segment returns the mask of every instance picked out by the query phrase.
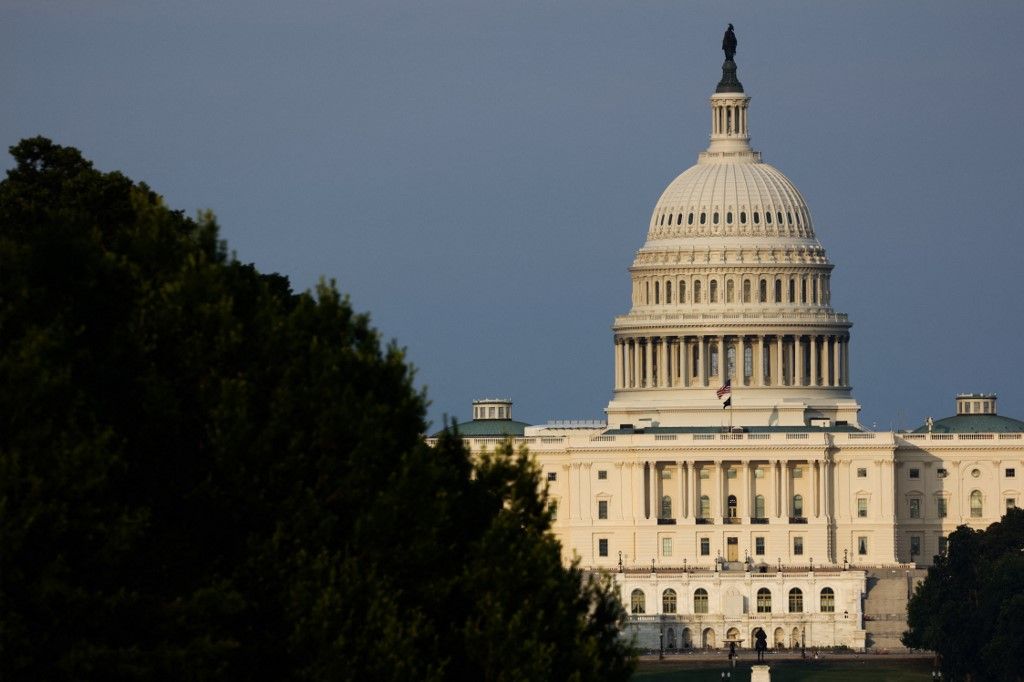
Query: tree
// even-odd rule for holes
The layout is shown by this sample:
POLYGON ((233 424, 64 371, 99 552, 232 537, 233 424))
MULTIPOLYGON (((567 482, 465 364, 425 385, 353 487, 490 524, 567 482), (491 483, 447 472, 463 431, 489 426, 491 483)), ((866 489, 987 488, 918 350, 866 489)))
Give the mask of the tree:
POLYGON ((947 679, 979 680, 986 679, 1022 680, 1024 667, 1024 510, 1012 507, 1000 521, 981 532, 962 525, 949 536, 947 554, 937 556, 924 581, 917 588, 908 605, 908 630, 902 637, 908 647, 933 650, 940 655, 943 672, 947 679))
POLYGON ((469 671, 484 679, 560 678, 625 680, 632 668, 629 653, 615 632, 623 613, 609 584, 560 565, 537 472, 526 454, 503 449, 474 463, 456 434, 445 435, 434 449, 423 443, 425 396, 415 390, 401 348, 387 345, 330 283, 297 295, 283 276, 263 274, 229 256, 210 213, 193 220, 167 208, 158 194, 118 173, 99 173, 78 151, 35 137, 10 148, 17 164, 0 184, 0 525, 0 675, 5 679, 451 679, 469 671))

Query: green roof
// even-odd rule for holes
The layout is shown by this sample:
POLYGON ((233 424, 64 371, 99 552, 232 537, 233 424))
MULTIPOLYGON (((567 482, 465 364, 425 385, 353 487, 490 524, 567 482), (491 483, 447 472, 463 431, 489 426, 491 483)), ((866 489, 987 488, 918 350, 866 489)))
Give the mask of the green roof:
MULTIPOLYGON (((932 433, 987 433, 1024 432, 1024 422, 1014 419, 993 414, 961 414, 934 421, 932 433)), ((914 433, 928 433, 928 428, 926 424, 915 429, 914 433)))
MULTIPOLYGON (((457 424, 458 433, 464 437, 520 437, 524 435, 525 427, 530 425, 523 422, 512 420, 484 419, 478 419, 457 424)), ((438 431, 433 437, 441 436, 442 431, 438 431)))

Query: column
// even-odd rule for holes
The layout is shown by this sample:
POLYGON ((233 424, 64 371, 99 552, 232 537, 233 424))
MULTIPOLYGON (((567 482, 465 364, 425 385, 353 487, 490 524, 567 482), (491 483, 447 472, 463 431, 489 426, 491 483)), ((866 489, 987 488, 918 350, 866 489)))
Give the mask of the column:
POLYGON ((707 385, 707 367, 706 348, 705 337, 701 336, 697 336, 698 352, 698 386, 702 387, 707 385))
POLYGON ((847 336, 843 345, 843 360, 844 370, 843 374, 846 386, 852 386, 851 378, 849 354, 850 338, 851 337, 847 336))
POLYGON ((810 472, 812 476, 811 481, 813 489, 812 494, 812 512, 815 519, 819 517, 820 502, 819 469, 818 462, 814 461, 810 461, 810 472))
POLYGON ((632 501, 633 501, 633 517, 635 521, 641 521, 644 517, 644 502, 645 498, 644 491, 644 482, 645 474, 643 462, 632 462, 631 467, 632 501))
POLYGON ((653 386, 653 347, 653 338, 646 338, 644 346, 645 363, 644 372, 644 386, 649 388, 653 386))
POLYGON ((814 386, 818 386, 819 370, 819 366, 817 350, 818 341, 816 335, 812 335, 810 337, 810 385, 814 386))
POLYGON ((595 511, 595 505, 593 497, 592 488, 593 481, 592 462, 586 462, 581 464, 580 476, 581 490, 580 496, 583 502, 584 509, 586 510, 582 517, 588 524, 592 524, 594 519, 595 511))
POLYGON ((629 471, 631 464, 619 461, 615 465, 620 491, 620 502, 616 505, 617 509, 617 518, 622 521, 626 520, 626 511, 631 508, 630 494, 630 488, 628 479, 629 471))
POLYGON ((780 482, 779 465, 779 460, 771 460, 770 464, 771 474, 771 491, 770 502, 771 506, 765 513, 778 519, 780 515, 780 506, 779 502, 781 495, 779 489, 780 482))
POLYGON ((688 387, 692 384, 691 377, 691 358, 689 337, 684 336, 680 338, 680 371, 682 375, 680 385, 688 387))
MULTIPOLYGON (((726 487, 725 466, 724 462, 718 462, 716 469, 717 478, 718 487, 717 485, 718 499, 715 507, 717 510, 717 518, 722 520, 726 515, 726 487)), ((716 524, 723 523, 719 519, 716 524)))
POLYGON ((774 374, 777 378, 777 380, 773 381, 773 385, 778 386, 784 385, 783 362, 783 335, 776 335, 776 365, 774 374))
POLYGON ((839 335, 833 337, 833 386, 843 386, 843 378, 840 372, 840 362, 839 335))
POLYGON ((741 386, 745 385, 744 340, 743 334, 736 337, 735 365, 734 364, 735 383, 741 386))
POLYGON ((660 515, 660 498, 659 491, 660 477, 656 461, 649 462, 650 499, 650 518, 656 520, 660 515))
POLYGON ((758 335, 754 360, 754 373, 756 376, 756 385, 762 387, 765 385, 764 378, 764 335, 758 335))
POLYGON ((751 462, 747 461, 741 462, 742 480, 742 494, 739 501, 737 514, 740 516, 748 519, 753 515, 752 510, 751 478, 750 473, 751 462))
POLYGON ((794 338, 794 384, 800 386, 804 386, 804 377, 803 370, 804 366, 803 357, 802 336, 797 334, 794 338))
POLYGON ((678 461, 679 481, 679 496, 677 517, 683 519, 687 517, 688 502, 686 493, 688 472, 685 461, 678 461))
POLYGON ((718 383, 716 387, 724 385, 726 379, 728 375, 727 358, 727 352, 724 335, 717 336, 717 339, 719 364, 718 383))
POLYGON ((667 337, 661 337, 659 341, 657 370, 659 387, 667 387, 669 385, 669 379, 668 364, 667 360, 668 356, 666 344, 667 342, 667 337))
POLYGON ((828 515, 828 476, 829 466, 827 461, 823 458, 819 463, 819 508, 818 513, 819 517, 824 517, 828 515))
POLYGON ((792 510, 792 480, 788 465, 788 460, 782 460, 780 470, 782 477, 782 516, 786 518, 790 517, 792 510))
POLYGON ((687 486, 687 503, 690 510, 695 518, 699 516, 699 502, 696 495, 696 483, 698 479, 698 473, 695 461, 689 463, 688 469, 687 486))
POLYGON ((622 388, 622 366, 621 343, 621 339, 617 338, 614 341, 615 356, 614 361, 614 382, 615 388, 622 388))

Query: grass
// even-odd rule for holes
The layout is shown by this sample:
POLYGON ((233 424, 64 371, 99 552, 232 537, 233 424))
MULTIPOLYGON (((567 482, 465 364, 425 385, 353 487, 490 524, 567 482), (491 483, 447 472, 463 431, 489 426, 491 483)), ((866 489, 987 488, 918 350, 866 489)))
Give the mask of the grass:
MULTIPOLYGON (((858 682, 862 681, 883 682, 923 682, 931 679, 931 663, 927 660, 867 660, 812 661, 792 660, 768 661, 772 682, 858 682)), ((636 682, 714 682, 721 679, 721 672, 728 669, 725 665, 693 660, 687 663, 665 662, 642 662, 632 679, 636 682)), ((749 682, 751 662, 738 663, 730 682, 749 682)))

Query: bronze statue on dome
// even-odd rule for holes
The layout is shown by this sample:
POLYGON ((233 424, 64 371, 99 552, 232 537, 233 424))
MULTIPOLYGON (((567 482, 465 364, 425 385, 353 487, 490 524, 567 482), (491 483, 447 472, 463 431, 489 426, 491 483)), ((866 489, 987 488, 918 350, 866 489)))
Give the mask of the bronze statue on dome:
POLYGON ((737 40, 734 31, 733 25, 730 23, 724 35, 722 43, 722 48, 725 53, 725 57, 727 61, 732 61, 736 52, 737 44, 737 40))

